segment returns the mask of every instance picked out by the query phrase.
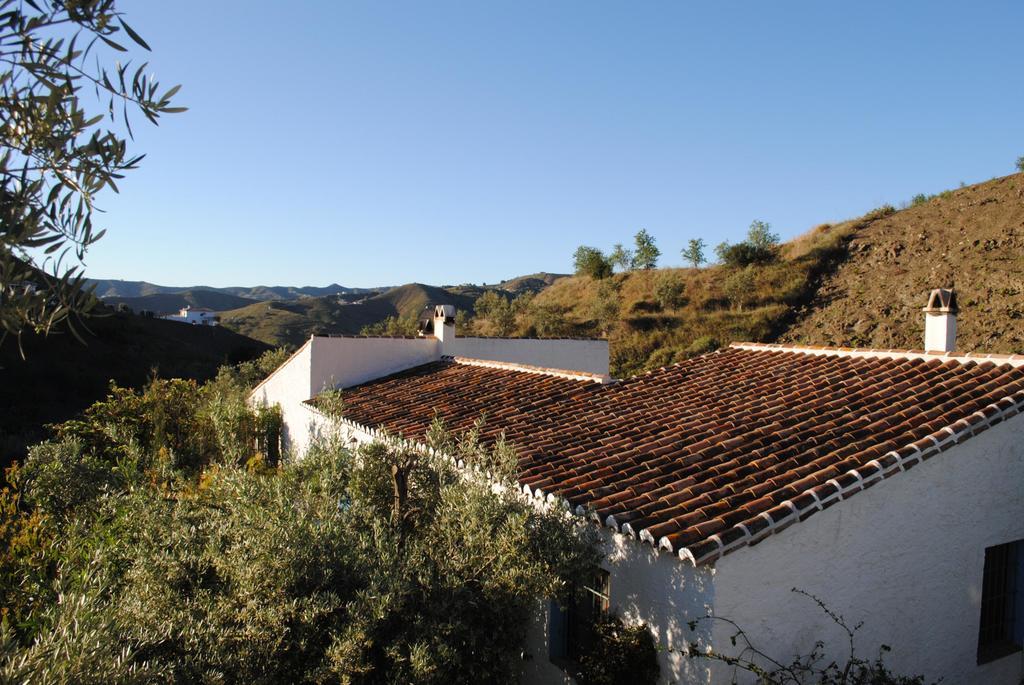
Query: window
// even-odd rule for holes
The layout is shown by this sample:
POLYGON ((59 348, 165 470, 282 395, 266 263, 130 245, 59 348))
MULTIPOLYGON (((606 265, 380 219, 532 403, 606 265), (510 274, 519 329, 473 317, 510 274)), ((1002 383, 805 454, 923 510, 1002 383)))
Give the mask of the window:
POLYGON ((598 570, 593 577, 571 589, 569 598, 562 604, 553 599, 550 604, 549 639, 549 656, 551 661, 564 668, 570 669, 577 661, 581 653, 588 647, 592 637, 592 628, 596 620, 609 611, 610 577, 608 571, 598 570))
POLYGON ((986 548, 985 553, 977 659, 979 664, 989 662, 1020 650, 1024 639, 1024 540, 986 548))

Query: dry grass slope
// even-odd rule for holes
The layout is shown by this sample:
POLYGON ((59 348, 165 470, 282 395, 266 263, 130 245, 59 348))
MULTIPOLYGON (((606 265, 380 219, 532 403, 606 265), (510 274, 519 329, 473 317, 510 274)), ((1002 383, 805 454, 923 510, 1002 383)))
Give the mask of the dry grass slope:
MULTIPOLYGON (((699 269, 664 269, 615 275, 620 314, 609 328, 613 374, 624 376, 665 365, 737 340, 893 348, 920 348, 923 343, 922 308, 930 288, 955 286, 960 296, 959 346, 963 351, 1024 352, 1024 174, 1017 174, 943 193, 904 211, 876 210, 860 218, 832 225, 826 223, 783 245, 777 263, 742 270, 720 265, 699 269), (656 287, 673 273, 685 286, 678 306, 666 308, 658 304, 656 287)), ((585 276, 560 279, 536 297, 534 304, 561 314, 575 334, 597 335, 601 329, 594 313, 599 311, 599 283, 585 276)))
POLYGON ((935 287, 956 287, 961 311, 958 320, 958 347, 964 351, 1024 353, 1024 174, 1016 174, 941 194, 925 203, 890 215, 856 232, 849 244, 850 256, 823 283, 811 305, 800 314, 799 321, 780 336, 780 340, 812 344, 893 348, 920 348, 923 343, 922 309, 928 291, 935 287))
MULTIPOLYGON (((718 265, 700 269, 687 268, 629 272, 612 276, 618 292, 619 317, 609 330, 612 372, 620 377, 669 364, 737 340, 767 341, 775 339, 792 321, 798 308, 810 301, 822 276, 830 271, 846 254, 845 244, 857 230, 871 222, 866 218, 835 225, 823 225, 782 248, 780 260, 773 264, 742 269, 718 265), (660 281, 675 277, 683 283, 683 296, 676 306, 665 307, 658 303, 657 288, 660 281)), ((594 313, 599 310, 599 283, 587 277, 572 277, 559 280, 535 298, 534 305, 555 310, 563 315, 577 334, 596 335, 600 329, 594 313)))

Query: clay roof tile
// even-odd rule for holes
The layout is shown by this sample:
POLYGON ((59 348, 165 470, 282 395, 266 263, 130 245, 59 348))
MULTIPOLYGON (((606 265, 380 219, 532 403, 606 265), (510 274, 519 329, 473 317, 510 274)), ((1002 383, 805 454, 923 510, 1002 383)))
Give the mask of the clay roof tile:
POLYGON ((521 483, 594 508, 602 521, 611 513, 619 524, 687 551, 697 562, 711 560, 743 543, 827 507, 951 445, 1017 412, 1024 404, 1024 363, 977 363, 969 358, 880 350, 881 357, 870 358, 861 352, 745 344, 615 383, 599 384, 586 377, 444 359, 342 391, 344 418, 357 424, 422 441, 436 414, 456 434, 485 417, 480 439, 491 443, 502 433, 518 450, 521 483))

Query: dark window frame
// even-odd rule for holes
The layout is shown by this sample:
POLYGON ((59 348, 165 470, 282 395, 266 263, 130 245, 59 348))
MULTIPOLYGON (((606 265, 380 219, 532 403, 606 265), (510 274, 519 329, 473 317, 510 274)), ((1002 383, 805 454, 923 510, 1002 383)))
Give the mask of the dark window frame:
POLYGON ((592 637, 592 628, 596 621, 610 612, 610 573, 600 568, 587 582, 577 584, 570 588, 567 598, 563 601, 552 599, 550 603, 548 644, 549 660, 560 668, 572 674, 577 670, 579 657, 592 637))
POLYGON ((994 661, 1022 650, 1024 634, 1024 539, 985 548, 978 638, 977 661, 979 665, 994 661))

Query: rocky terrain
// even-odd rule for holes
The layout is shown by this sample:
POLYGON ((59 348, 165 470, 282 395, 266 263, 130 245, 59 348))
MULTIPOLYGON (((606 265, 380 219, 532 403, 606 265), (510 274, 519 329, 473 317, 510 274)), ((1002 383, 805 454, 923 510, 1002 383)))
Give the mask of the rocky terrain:
POLYGON ((930 289, 937 287, 955 287, 959 297, 958 346, 963 351, 1024 352, 1024 175, 1016 174, 940 194, 920 204, 884 217, 855 232, 847 245, 848 257, 823 281, 812 301, 798 313, 798 320, 778 337, 784 342, 883 348, 920 348, 922 344, 922 309, 930 289))

